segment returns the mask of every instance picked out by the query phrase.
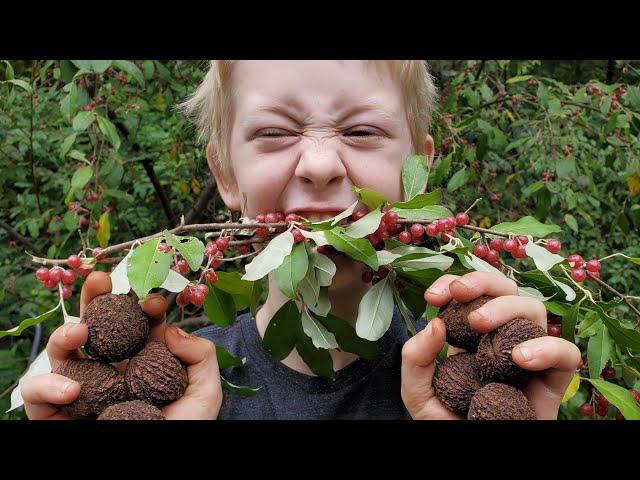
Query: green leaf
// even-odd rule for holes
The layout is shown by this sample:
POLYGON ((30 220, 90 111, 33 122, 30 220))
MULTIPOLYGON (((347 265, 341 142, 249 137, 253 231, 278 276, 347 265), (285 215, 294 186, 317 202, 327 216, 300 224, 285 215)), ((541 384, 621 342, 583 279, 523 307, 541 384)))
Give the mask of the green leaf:
POLYGON ((532 78, 532 75, 523 75, 519 76, 515 76, 508 79, 505 83, 506 84, 520 83, 521 82, 527 81, 532 78))
POLYGON ((113 158, 102 165, 99 172, 99 177, 101 184, 112 189, 116 189, 119 187, 123 177, 124 172, 124 168, 120 162, 113 158))
POLYGON ((74 149, 69 152, 68 156, 74 159, 82 162, 89 163, 84 153, 74 149))
POLYGON ((288 230, 272 239, 267 245, 250 263, 245 266, 245 273, 242 278, 244 280, 254 281, 263 277, 273 270, 280 266, 284 260, 291 252, 294 242, 293 234, 288 230))
POLYGON ((448 183, 447 187, 447 191, 451 193, 457 190, 465 184, 467 180, 467 174, 466 165, 459 170, 455 173, 448 183))
POLYGON ((556 165, 556 171, 558 175, 558 178, 571 178, 576 172, 575 163, 575 159, 572 157, 563 157, 556 165))
POLYGON ((539 271, 548 271, 554 266, 564 261, 564 257, 550 252, 545 248, 530 241, 530 242, 525 245, 525 249, 528 256, 532 258, 539 271))
POLYGON ((93 122, 94 116, 93 112, 80 111, 82 112, 77 113, 73 120, 72 125, 73 129, 77 132, 81 132, 85 130, 93 122))
POLYGON ((316 348, 310 338, 298 326, 298 338, 295 346, 298 352, 306 364, 313 373, 326 379, 334 380, 335 376, 335 373, 333 369, 333 363, 329 350, 316 348))
POLYGON ((359 305, 358 313, 356 323, 356 332, 359 337, 374 341, 382 337, 389 327, 393 316, 393 294, 389 282, 390 274, 381 281, 375 284, 363 297, 359 305))
POLYGON ((67 211, 64 216, 63 219, 63 223, 66 229, 70 232, 75 230, 77 225, 77 215, 76 213, 71 211, 67 211))
POLYGON ((330 314, 324 317, 317 317, 318 321, 322 323, 327 330, 334 334, 340 350, 355 354, 363 358, 372 360, 380 356, 382 352, 380 348, 376 342, 371 341, 358 337, 354 328, 349 323, 342 319, 330 314))
POLYGON ((392 204, 392 209, 420 209, 427 206, 436 205, 441 201, 442 192, 439 188, 431 192, 419 194, 415 196, 412 200, 405 202, 396 202, 392 204))
POLYGON ((275 269, 275 280, 278 287, 283 294, 294 300, 296 299, 296 290, 299 283, 306 275, 308 267, 308 258, 304 243, 299 243, 294 245, 290 254, 285 257, 281 265, 275 269))
POLYGON ((401 217, 410 220, 434 220, 452 215, 452 212, 448 209, 439 205, 433 205, 415 209, 407 209, 391 208, 401 217))
POLYGON ((142 73, 135 63, 125 60, 113 60, 113 67, 118 70, 124 71, 130 75, 143 87, 145 83, 144 77, 142 73))
POLYGON ((562 322, 562 337, 567 340, 573 343, 575 342, 575 332, 578 315, 580 307, 580 302, 575 303, 568 312, 567 315, 563 317, 562 322))
POLYGON ((105 135, 116 151, 120 148, 121 143, 119 135, 115 126, 111 121, 104 117, 98 114, 98 125, 101 132, 105 135))
POLYGON ((522 235, 530 235, 534 237, 545 237, 552 233, 558 233, 562 231, 560 227, 554 224, 543 224, 533 217, 529 216, 525 216, 514 222, 504 222, 490 228, 490 230, 500 233, 508 233, 522 235))
POLYGON ((615 343, 622 347, 627 347, 637 352, 640 352, 640 332, 636 330, 627 328, 622 326, 619 321, 607 315, 600 305, 596 304, 594 308, 599 314, 601 319, 606 326, 609 333, 615 341, 615 343))
POLYGON ((564 220, 567 225, 576 233, 578 233, 579 229, 577 221, 573 215, 569 214, 565 214, 564 216, 564 220))
MULTIPOLYGON (((75 197, 76 189, 72 188, 70 188, 65 197, 64 202, 67 206, 73 201, 75 197)), ((74 218, 74 223, 75 221, 75 216, 74 218)))
POLYGON ((421 155, 412 155, 407 158, 407 160, 402 169, 402 179, 406 201, 409 201, 417 195, 423 192, 426 187, 428 180, 428 172, 427 168, 428 162, 428 157, 421 155))
POLYGON ((9 79, 4 82, 15 85, 27 91, 28 93, 32 93, 32 88, 30 84, 23 80, 19 79, 9 79))
POLYGON ((407 256, 401 257, 393 261, 393 266, 405 269, 416 270, 422 270, 434 268, 444 271, 451 267, 454 260, 452 257, 442 254, 438 254, 420 258, 407 258, 407 256))
POLYGON ((319 320, 305 307, 302 312, 301 321, 304 333, 311 339, 313 344, 316 348, 329 349, 338 347, 338 343, 333 333, 329 332, 319 320))
POLYGON ((570 400, 575 394, 578 390, 580 385, 580 376, 577 372, 573 377, 566 390, 560 403, 564 403, 570 400))
POLYGON ((177 236, 165 229, 163 232, 166 242, 183 256, 192 271, 196 271, 201 267, 204 257, 204 245, 198 238, 189 236, 177 236))
POLYGON ((625 419, 630 420, 640 420, 640 407, 628 390, 615 384, 603 380, 595 379, 589 380, 606 399, 621 412, 625 419))
POLYGON ((61 146, 60 153, 60 158, 63 159, 67 154, 73 145, 76 139, 77 135, 76 133, 73 133, 66 137, 61 146))
POLYGON ((87 70, 87 71, 91 70, 91 62, 87 60, 71 60, 71 63, 79 69, 82 70, 87 70))
POLYGON ((131 287, 137 295, 140 300, 144 300, 150 290, 161 286, 167 277, 170 265, 172 261, 172 255, 158 251, 158 246, 160 242, 160 238, 147 241, 140 246, 134 249, 129 258, 127 266, 127 274, 131 287))
POLYGON ((59 302, 54 308, 38 316, 26 319, 20 322, 20 324, 8 330, 0 331, 0 338, 7 336, 18 336, 27 328, 43 322, 49 319, 60 307, 61 303, 59 302))
POLYGON ((221 290, 236 296, 246 297, 248 302, 253 290, 254 282, 242 280, 239 272, 232 271, 228 272, 224 271, 217 271, 218 280, 215 284, 216 287, 221 290))
POLYGON ((216 354, 218 365, 221 370, 224 369, 234 367, 239 367, 244 364, 246 359, 242 358, 236 357, 231 354, 222 346, 216 345, 216 354))
POLYGON ((600 112, 603 114, 607 114, 610 110, 611 105, 612 101, 610 96, 606 96, 602 99, 602 103, 600 105, 600 112))
POLYGON ((352 189, 358 196, 359 201, 363 203, 373 210, 378 209, 387 202, 387 198, 380 193, 372 189, 368 188, 361 188, 353 185, 352 189))
POLYGON ((326 238, 333 247, 354 259, 364 263, 374 270, 378 271, 378 265, 376 251, 368 240, 357 238, 353 238, 346 234, 343 228, 339 227, 332 230, 325 231, 326 238))
POLYGON ((111 231, 110 230, 109 212, 107 211, 102 213, 99 219, 99 226, 97 234, 97 238, 99 242, 100 247, 104 248, 108 246, 111 231))
POLYGON ((578 336, 581 338, 587 338, 594 335, 599 332, 603 324, 597 312, 593 311, 588 311, 578 328, 578 336))
POLYGON ((625 96, 625 100, 633 107, 640 110, 640 88, 633 86, 629 86, 627 92, 625 96))
POLYGON ((208 318, 216 325, 220 327, 227 327, 233 324, 236 319, 236 310, 235 303, 232 296, 230 294, 219 289, 215 285, 208 282, 209 292, 204 302, 204 311, 208 318))
POLYGON ((316 276, 319 286, 323 287, 327 287, 331 285, 332 279, 336 272, 336 264, 327 256, 318 252, 314 249, 309 249, 308 253, 309 255, 309 261, 315 270, 316 276))
POLYGON ((587 350, 587 354, 589 370, 589 374, 591 378, 599 378, 602 370, 606 365, 610 358, 613 345, 611 338, 607 329, 603 326, 597 334, 589 339, 587 350))
POLYGON ((112 61, 110 60, 93 60, 89 62, 91 67, 91 70, 97 74, 101 74, 105 72, 111 65, 112 61))
POLYGON ((523 198, 527 198, 538 191, 546 186, 546 182, 544 181, 537 181, 523 189, 522 192, 522 196, 523 198))
POLYGON ((71 181, 71 185, 73 189, 79 190, 83 189, 84 186, 88 183, 91 178, 93 174, 93 170, 91 166, 82 167, 75 171, 71 181))
POLYGON ((302 297, 303 303, 308 306, 315 306, 319 300, 320 292, 320 286, 317 280, 315 268, 309 268, 304 278, 300 282, 298 286, 298 291, 302 297))
POLYGON ((231 383, 225 378, 221 374, 220 378, 222 386, 231 390, 241 395, 246 396, 250 396, 256 394, 262 387, 255 388, 244 386, 238 386, 231 383))
POLYGON ((346 234, 353 238, 362 238, 376 231, 380 224, 383 213, 378 209, 374 209, 359 220, 349 225, 346 229, 346 234))
POLYGON ((281 307, 275 314, 266 328, 262 343, 264 348, 271 354, 274 359, 280 361, 287 357, 296 345, 301 322, 301 315, 294 301, 290 300, 281 307))

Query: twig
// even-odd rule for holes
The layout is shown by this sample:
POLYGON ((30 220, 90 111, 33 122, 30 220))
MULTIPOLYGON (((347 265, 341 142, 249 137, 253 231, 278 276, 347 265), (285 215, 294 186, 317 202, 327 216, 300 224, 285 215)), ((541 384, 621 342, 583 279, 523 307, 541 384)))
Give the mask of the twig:
POLYGON ((9 236, 18 241, 22 244, 28 249, 40 255, 42 254, 38 248, 32 243, 30 239, 22 235, 12 228, 10 224, 0 218, 0 226, 8 232, 9 236))
MULTIPOLYGON (((625 295, 619 292, 615 289, 603 281, 599 278, 593 275, 591 272, 587 271, 587 275, 593 280, 601 286, 608 290, 615 295, 625 302, 629 307, 638 317, 640 319, 640 312, 633 304, 629 298, 625 295)), ((640 326, 640 320, 635 323, 640 326)))
POLYGON ((211 325, 211 320, 205 316, 198 317, 190 317, 185 319, 178 322, 172 323, 172 325, 181 328, 201 328, 206 326, 211 325))
POLYGON ((152 160, 148 158, 141 160, 144 168, 155 190, 170 225, 176 225, 178 221, 171 207, 170 202, 154 170, 152 160))
POLYGON ((185 216, 185 223, 189 224, 198 219, 208 204, 215 194, 216 190, 216 183, 213 177, 210 176, 202 189, 199 197, 185 216))

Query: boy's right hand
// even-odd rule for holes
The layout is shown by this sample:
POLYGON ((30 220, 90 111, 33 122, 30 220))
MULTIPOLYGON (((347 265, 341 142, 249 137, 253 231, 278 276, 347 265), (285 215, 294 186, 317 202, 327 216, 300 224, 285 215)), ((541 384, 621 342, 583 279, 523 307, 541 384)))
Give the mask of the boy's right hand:
MULTIPOLYGON (((167 302, 160 294, 151 294, 141 303, 141 307, 152 319, 150 338, 164 342, 172 353, 187 365, 189 383, 183 397, 161 408, 166 419, 217 419, 222 401, 222 392, 219 371, 214 344, 207 340, 188 334, 177 327, 167 326, 166 321, 167 302)), ((57 406, 73 402, 80 393, 80 384, 68 378, 54 373, 50 373, 33 377, 25 382, 22 388, 22 395, 27 416, 31 419, 71 419, 57 406)), ((53 371, 68 358, 82 358, 79 348, 87 341, 88 331, 86 324, 67 323, 54 330, 46 347, 53 371)), ((109 274, 102 272, 93 272, 87 278, 81 291, 80 312, 81 318, 86 307, 96 296, 111 292, 112 287, 109 274)), ((116 365, 122 371, 127 360, 116 365)))

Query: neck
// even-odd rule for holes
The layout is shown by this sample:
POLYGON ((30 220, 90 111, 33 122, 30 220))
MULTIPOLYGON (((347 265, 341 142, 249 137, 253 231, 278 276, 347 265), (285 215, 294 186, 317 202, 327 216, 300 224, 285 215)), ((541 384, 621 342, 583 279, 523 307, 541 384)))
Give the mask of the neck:
MULTIPOLYGON (((359 303, 370 286, 362 282, 359 278, 351 282, 348 287, 336 290, 329 289, 329 297, 332 307, 330 313, 347 321, 350 325, 355 326, 359 303)), ((256 314, 257 328, 262 339, 268 325, 275 314, 289 299, 281 293, 276 284, 273 275, 269 274, 269 292, 265 303, 256 314)), ((314 375, 295 349, 281 362, 288 367, 305 374, 314 375)), ((357 355, 347 352, 331 349, 330 351, 335 371, 339 370, 357 359, 357 355)))

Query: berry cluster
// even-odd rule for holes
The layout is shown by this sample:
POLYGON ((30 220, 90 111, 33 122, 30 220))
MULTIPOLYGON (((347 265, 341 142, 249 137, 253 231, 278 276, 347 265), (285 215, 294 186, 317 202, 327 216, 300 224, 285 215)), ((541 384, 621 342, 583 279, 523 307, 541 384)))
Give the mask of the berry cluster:
POLYGON ((86 277, 92 272, 92 267, 82 267, 82 263, 81 258, 77 255, 71 255, 67 260, 67 265, 72 268, 70 271, 59 266, 55 266, 49 269, 42 267, 35 272, 36 279, 42 282, 47 289, 53 289, 57 287, 59 283, 62 283, 62 295, 63 299, 68 300, 72 295, 72 286, 79 277, 86 277))
POLYGON ((421 224, 417 223, 412 224, 408 231, 401 232, 398 239, 403 243, 408 244, 412 242, 417 243, 424 241, 425 236, 432 237, 440 236, 441 241, 447 243, 456 236, 453 230, 458 226, 465 226, 469 224, 470 220, 468 213, 461 212, 454 216, 444 217, 425 226, 421 224))
POLYGON ((505 251, 511 254, 514 259, 522 259, 527 258, 526 247, 529 241, 529 237, 522 235, 508 238, 507 240, 504 240, 497 238, 491 240, 488 245, 479 244, 474 247, 473 254, 479 258, 483 259, 496 268, 500 267, 500 252, 505 251))
POLYGON ((187 285, 183 291, 177 295, 176 300, 177 305, 183 307, 190 303, 198 307, 202 307, 203 303, 209 292, 208 286, 204 284, 200 284, 196 285, 187 285))
MULTIPOLYGON (((259 223, 278 223, 285 222, 289 226, 293 223, 301 222, 301 218, 296 213, 291 213, 285 216, 283 212, 269 212, 256 215, 256 221, 259 223)), ((305 240, 304 236, 301 232, 302 226, 298 226, 292 230, 295 243, 299 243, 305 240)), ((268 228, 264 227, 259 227, 255 229, 256 236, 267 237, 270 233, 268 228)), ((287 227, 276 227, 276 233, 281 233, 285 231, 287 227)), ((249 250, 247 246, 246 251, 239 249, 237 250, 241 253, 249 253, 249 250)))
POLYGON ((593 259, 586 262, 583 259, 579 254, 573 254, 566 258, 572 268, 571 278, 577 282, 583 282, 587 277, 587 271, 593 277, 600 278, 600 273, 601 265, 600 261, 593 259))

